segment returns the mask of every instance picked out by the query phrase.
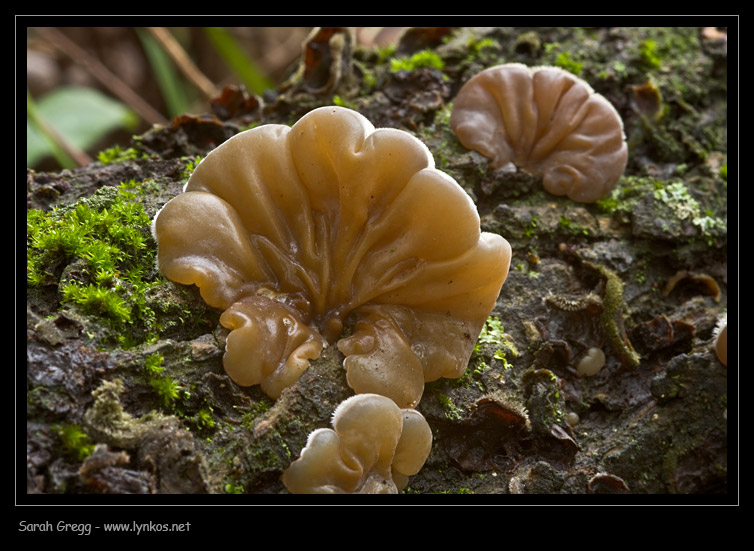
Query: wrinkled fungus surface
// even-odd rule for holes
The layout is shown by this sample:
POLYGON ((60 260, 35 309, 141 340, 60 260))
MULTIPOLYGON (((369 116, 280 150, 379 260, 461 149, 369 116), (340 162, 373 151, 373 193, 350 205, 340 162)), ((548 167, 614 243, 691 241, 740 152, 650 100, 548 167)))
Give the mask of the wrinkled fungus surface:
POLYGON ((224 311, 220 322, 230 330, 224 360, 226 371, 240 385, 260 384, 267 394, 276 398, 329 344, 335 343, 344 354, 349 385, 358 393, 377 393, 391 397, 400 407, 411 407, 420 400, 424 383, 442 377, 458 377, 463 373, 477 337, 498 296, 509 267, 511 252, 508 242, 499 235, 480 232, 479 216, 471 199, 453 179, 434 168, 434 160, 425 145, 406 132, 395 129, 375 129, 363 115, 345 108, 323 107, 311 111, 291 127, 269 123, 235 135, 206 156, 191 175, 184 193, 169 201, 155 219, 153 231, 158 242, 158 266, 165 276, 179 284, 197 284, 206 303, 224 311), (338 341, 344 322, 351 313, 356 317, 352 335, 338 341))
POLYGON ((432 434, 428 424, 422 415, 413 409, 400 409, 391 399, 375 394, 358 394, 342 402, 333 414, 332 429, 317 429, 310 434, 305 447, 298 458, 283 474, 282 479, 288 490, 295 494, 346 493, 386 494, 397 493, 405 487, 409 476, 416 474, 424 464, 431 448, 432 434))
POLYGON ((567 195, 570 199, 581 202, 592 202, 606 196, 616 185, 626 166, 628 153, 621 118, 610 102, 592 90, 588 84, 574 75, 556 67, 528 67, 522 64, 512 63, 490 67, 474 76, 462 87, 454 101, 450 122, 454 132, 465 147, 477 151, 490 159, 492 168, 499 169, 511 164, 542 176, 545 189, 554 195, 567 195))

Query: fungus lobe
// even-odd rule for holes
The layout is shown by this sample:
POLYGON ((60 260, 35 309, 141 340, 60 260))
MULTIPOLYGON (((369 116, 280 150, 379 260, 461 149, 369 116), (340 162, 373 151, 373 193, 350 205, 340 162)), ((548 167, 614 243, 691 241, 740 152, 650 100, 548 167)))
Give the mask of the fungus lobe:
POLYGON ((323 107, 311 111, 291 127, 269 124, 239 133, 208 154, 196 168, 182 194, 169 201, 157 215, 153 227, 158 246, 158 267, 166 277, 181 284, 196 284, 208 305, 224 310, 220 323, 230 330, 224 360, 226 371, 240 385, 260 384, 266 393, 275 398, 334 341, 344 354, 349 385, 357 392, 373 392, 389 396, 404 408, 417 404, 425 381, 462 375, 478 335, 496 300, 510 265, 510 244, 499 235, 480 232, 479 216, 471 199, 454 180, 437 169, 426 146, 407 132, 386 128, 376 129, 361 114, 343 107, 323 107), (339 340, 344 322, 352 313, 356 320, 351 336, 339 340))
POLYGON ((529 67, 515 62, 488 68, 472 77, 460 90, 454 101, 450 122, 453 131, 466 148, 473 149, 490 159, 492 168, 499 169, 511 163, 542 176, 545 189, 555 195, 567 195, 570 199, 581 202, 592 202, 604 197, 615 187, 627 164, 627 150, 621 118, 610 102, 596 92, 584 81, 557 67, 529 67))
POLYGON ((398 408, 391 399, 375 394, 358 394, 347 399, 338 406, 333 414, 332 429, 318 429, 310 433, 305 447, 298 458, 283 474, 282 479, 288 490, 295 494, 326 493, 363 493, 367 494, 396 493, 405 488, 409 476, 417 473, 424 464, 430 452, 432 441, 432 432, 424 417, 416 410, 398 408))

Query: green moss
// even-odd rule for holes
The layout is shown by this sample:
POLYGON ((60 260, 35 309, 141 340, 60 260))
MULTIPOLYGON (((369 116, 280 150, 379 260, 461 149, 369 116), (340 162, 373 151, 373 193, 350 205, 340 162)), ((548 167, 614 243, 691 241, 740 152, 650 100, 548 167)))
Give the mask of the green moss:
POLYGON ((259 401, 252 403, 250 409, 242 416, 241 426, 247 429, 251 429, 257 417, 269 411, 273 404, 269 399, 264 398, 259 401))
POLYGON ((658 189, 662 184, 652 178, 628 176, 624 176, 621 180, 620 185, 613 189, 608 196, 595 202, 596 207, 604 214, 610 215, 623 214, 629 214, 635 206, 638 199, 647 193, 651 193, 658 189))
POLYGON ((97 154, 97 160, 103 164, 107 165, 116 163, 145 157, 145 155, 140 154, 135 148, 126 148, 124 149, 116 145, 116 146, 103 150, 97 154))
POLYGON ((651 69, 657 69, 661 67, 662 61, 658 54, 657 42, 651 39, 647 39, 640 43, 639 51, 641 62, 647 67, 651 69))
POLYGON ((727 234, 727 221, 713 216, 711 211, 707 210, 703 211, 698 202, 690 193, 685 184, 679 181, 657 188, 654 193, 654 198, 668 207, 678 220, 689 220, 694 227, 698 230, 701 236, 710 246, 714 245, 716 236, 727 234))
POLYGON ((526 238, 530 238, 535 236, 536 235, 537 225, 537 218, 533 216, 529 225, 524 231, 524 235, 526 238))
POLYGON ((67 425, 54 427, 68 456, 78 461, 82 461, 88 457, 93 452, 95 447, 90 438, 78 425, 72 424, 65 424, 67 425))
POLYGON ((241 484, 231 482, 227 482, 224 487, 226 494, 244 494, 245 492, 244 486, 241 484))
POLYGON ((484 38, 477 40, 469 40, 469 47, 474 53, 479 54, 486 50, 492 49, 496 49, 499 47, 497 42, 490 38, 484 38))
POLYGON ((199 410, 195 415, 194 420, 198 429, 211 429, 215 427, 215 423, 214 418, 212 414, 212 407, 207 407, 209 408, 199 410))
POLYGON ((278 432, 274 431, 266 442, 260 444, 251 451, 250 456, 252 469, 257 470, 282 471, 286 469, 290 464, 292 456, 290 449, 278 432))
POLYGON ((486 321, 481 331, 473 352, 477 354, 481 353, 484 344, 491 344, 498 348, 497 352, 500 352, 500 348, 506 348, 514 357, 519 355, 515 345, 505 333, 500 319, 494 316, 490 316, 486 321))
POLYGON ((202 161, 202 157, 197 155, 198 156, 191 157, 187 159, 185 168, 181 174, 180 179, 187 180, 191 175, 195 169, 197 165, 202 161))
POLYGON ((443 408, 445 412, 444 414, 446 418, 451 421, 456 421, 462 419, 463 410, 456 405, 450 397, 444 394, 440 393, 436 393, 437 398, 443 408))
POLYGON ((544 65, 551 65, 556 66, 577 76, 581 76, 585 68, 585 63, 590 61, 587 57, 586 50, 580 47, 577 42, 569 44, 563 44, 559 42, 550 42, 543 45, 543 58, 541 62, 544 65))
POLYGON ((145 368, 149 376, 157 376, 161 375, 164 371, 163 363, 165 358, 159 353, 155 353, 148 356, 145 360, 145 368))
POLYGON ((634 349, 625 333, 623 326, 623 312, 624 308, 623 289, 623 284, 618 275, 604 266, 586 263, 586 265, 596 271, 605 278, 605 291, 603 301, 603 311, 601 317, 602 326, 611 345, 624 363, 632 369, 638 368, 640 363, 640 357, 634 349))
POLYGON ((589 236, 589 229, 582 227, 580 227, 576 224, 569 218, 565 215, 562 215, 558 222, 559 227, 567 233, 567 234, 575 236, 589 236))
POLYGON ((168 408, 172 407, 181 396, 181 391, 184 390, 174 379, 169 376, 164 374, 163 356, 159 354, 150 354, 145 361, 145 368, 150 385, 164 407, 168 408))
POLYGON ((468 38, 467 46, 468 52, 466 56, 465 63, 470 64, 477 63, 485 66, 489 66, 493 65, 499 61, 499 57, 501 50, 501 46, 499 42, 489 37, 480 38, 476 36, 472 36, 468 38))
POLYGON ((625 76, 626 74, 627 68, 625 64, 620 61, 616 61, 612 64, 612 68, 616 75, 621 76, 625 76))
MULTIPOLYGON (((506 358, 506 352, 514 356, 518 355, 515 345, 505 333, 500 320, 496 317, 490 316, 486 321, 474 346, 469 366, 461 377, 450 382, 455 387, 468 387, 474 384, 481 391, 485 390, 484 385, 478 378, 492 367, 487 362, 493 360, 497 362, 502 362, 502 369, 508 369, 511 365, 506 358), (490 357, 489 348, 495 349, 490 357)), ((445 404, 453 412, 452 404, 445 404)))
POLYGON ((557 377, 548 369, 541 368, 539 369, 530 369, 523 374, 522 381, 526 388, 526 411, 528 411, 532 429, 536 432, 543 434, 550 434, 552 425, 562 423, 565 416, 565 399, 560 393, 560 387, 557 377))
POLYGON ((480 335, 477 341, 477 347, 475 347, 475 351, 477 351, 480 344, 492 343, 497 344, 501 343, 504 336, 502 324, 498 317, 490 316, 486 321, 480 333, 480 335))
POLYGON ((171 407, 175 401, 179 399, 182 388, 175 380, 167 376, 153 378, 150 383, 153 389, 158 396, 165 407, 171 407))
POLYGON ((554 61, 554 65, 563 69, 569 72, 578 76, 582 74, 583 70, 583 63, 574 60, 569 52, 560 52, 554 61))
POLYGON ((391 73, 403 70, 411 71, 423 67, 428 67, 442 70, 444 66, 444 62, 440 56, 431 50, 422 50, 409 57, 396 58, 391 59, 390 68, 391 73))
POLYGON ((493 355, 493 358, 503 363, 503 369, 507 370, 513 367, 511 363, 508 360, 504 352, 500 349, 497 349, 493 355))
POLYGON ((57 285, 62 306, 73 306, 83 313, 102 319, 109 328, 109 339, 126 346, 156 339, 157 329, 154 311, 147 305, 144 295, 146 289, 162 281, 154 272, 155 251, 149 229, 151 221, 141 204, 134 202, 134 181, 119 188, 106 187, 73 206, 57 208, 47 212, 32 209, 27 212, 27 283, 31 289, 57 285))
MULTIPOLYGON (((75 304, 90 314, 103 315, 117 323, 128 323, 131 318, 131 310, 125 299, 108 289, 93 284, 82 285, 74 280, 62 288, 62 297, 64 302, 75 304)), ((101 281, 106 277, 103 272, 99 272, 95 275, 101 281)))
POLYGON ((395 44, 391 44, 384 47, 378 47, 374 50, 377 56, 377 65, 381 64, 391 60, 394 56, 395 50, 395 44))
POLYGON ((341 107, 352 108, 348 101, 343 98, 339 95, 334 95, 332 99, 334 105, 341 107))

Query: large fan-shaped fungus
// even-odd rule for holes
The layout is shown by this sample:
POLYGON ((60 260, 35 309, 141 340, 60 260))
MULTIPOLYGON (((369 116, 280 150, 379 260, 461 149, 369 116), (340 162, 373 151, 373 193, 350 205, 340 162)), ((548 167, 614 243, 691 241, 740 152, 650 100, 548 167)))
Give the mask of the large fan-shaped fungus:
POLYGON ((417 404, 425 381, 462 375, 476 339, 495 302, 508 270, 511 253, 509 243, 498 235, 481 232, 475 204, 453 179, 434 168, 434 160, 425 145, 408 133, 395 129, 376 129, 355 110, 327 106, 311 111, 291 127, 269 124, 239 133, 208 154, 191 175, 184 193, 169 201, 155 219, 154 233, 159 245, 158 266, 166 277, 181 284, 197 284, 206 303, 225 311, 220 322, 230 330, 224 361, 227 372, 240 385, 260 384, 265 392, 274 398, 319 356, 324 346, 339 339, 345 318, 353 313, 357 319, 352 335, 337 342, 345 356, 348 381, 357 393, 374 392, 391 397, 403 408, 417 404))
POLYGON ((521 64, 512 63, 492 67, 480 72, 465 83, 455 98, 450 120, 451 127, 464 146, 477 151, 490 159, 492 168, 500 168, 510 163, 542 176, 545 189, 554 195, 565 195, 578 202, 592 202, 606 196, 616 185, 626 166, 628 156, 621 117, 610 102, 596 92, 584 81, 557 67, 528 67, 521 64))
POLYGON ((299 457, 283 474, 282 480, 290 492, 298 494, 323 493, 356 493, 375 494, 396 493, 405 487, 409 476, 418 473, 431 451, 432 433, 424 417, 416 410, 398 408, 393 401, 386 397, 374 394, 358 394, 342 402, 334 412, 332 424, 333 429, 318 429, 311 433, 299 457))

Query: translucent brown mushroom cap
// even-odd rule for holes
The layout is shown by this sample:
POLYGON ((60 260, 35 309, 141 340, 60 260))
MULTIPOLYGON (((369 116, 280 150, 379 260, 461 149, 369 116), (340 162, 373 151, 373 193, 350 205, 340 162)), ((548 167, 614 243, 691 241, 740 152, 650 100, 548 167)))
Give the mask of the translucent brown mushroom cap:
POLYGON ((511 164, 542 176, 545 189, 554 195, 565 195, 578 202, 592 202, 606 196, 616 185, 626 166, 628 154, 621 117, 610 102, 596 92, 584 81, 570 73, 556 67, 528 67, 522 64, 513 63, 490 67, 474 76, 462 87, 454 101, 450 122, 453 131, 466 148, 475 150, 489 158, 494 169, 511 164))
POLYGON ((409 476, 416 474, 424 464, 431 450, 432 438, 431 429, 422 415, 415 410, 398 408, 391 399, 375 394, 358 394, 341 403, 333 414, 332 429, 318 429, 311 433, 298 459, 283 473, 282 480, 290 492, 298 494, 327 493, 396 493, 405 487, 409 476))
POLYGON ((197 284, 206 303, 224 311, 220 322, 230 330, 224 360, 226 370, 239 385, 262 384, 262 389, 274 398, 296 379, 325 346, 336 342, 346 357, 349 384, 358 392, 386 394, 402 407, 414 406, 422 394, 424 382, 441 377, 458 377, 463 373, 479 332, 494 305, 509 268, 511 249, 502 236, 480 232, 479 217, 472 200, 454 180, 436 168, 425 145, 408 133, 395 129, 376 129, 358 112, 338 107, 322 107, 309 112, 291 127, 266 124, 238 134, 208 154, 191 175, 184 193, 169 201, 156 217, 153 228, 158 244, 158 267, 166 277, 180 284, 197 284), (344 322, 350 314, 357 320, 351 335, 338 341, 344 322))

